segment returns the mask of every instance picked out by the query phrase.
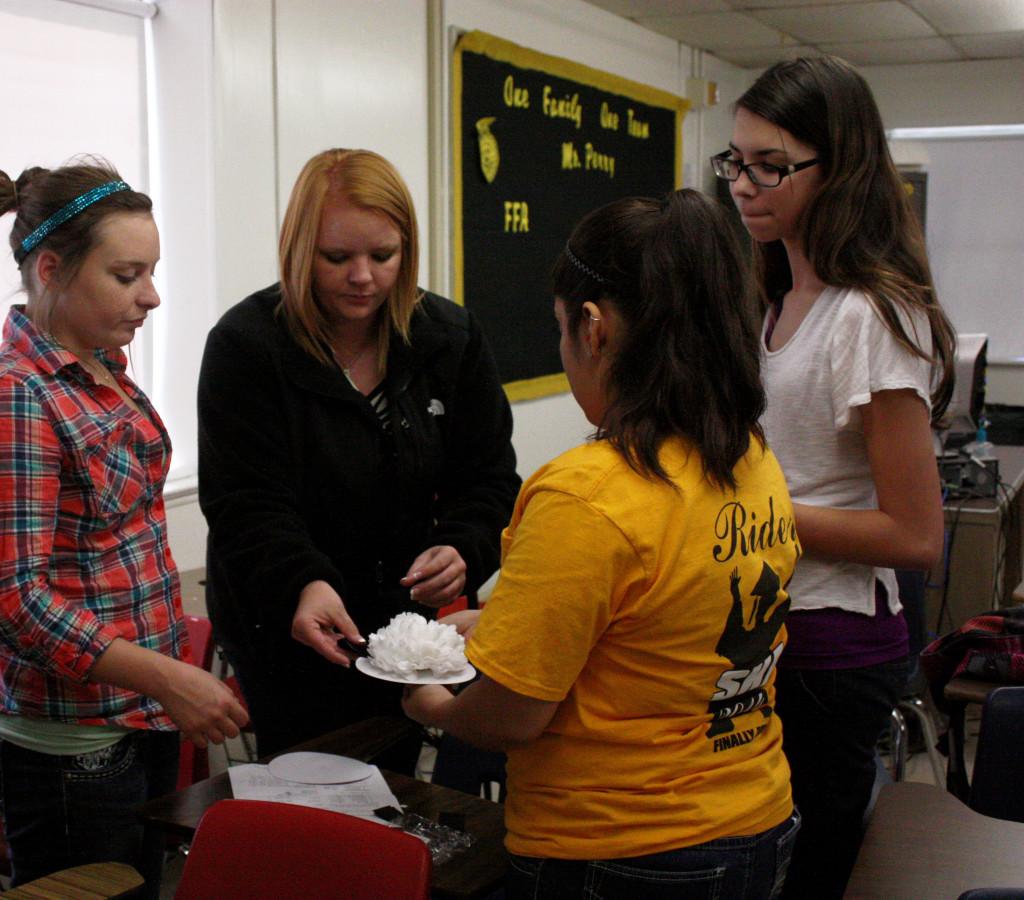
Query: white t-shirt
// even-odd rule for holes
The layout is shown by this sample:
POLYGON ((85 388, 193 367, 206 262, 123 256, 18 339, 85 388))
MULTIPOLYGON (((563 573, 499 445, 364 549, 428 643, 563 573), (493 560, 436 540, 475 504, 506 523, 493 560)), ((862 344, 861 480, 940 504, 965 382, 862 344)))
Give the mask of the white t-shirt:
MULTIPOLYGON (((767 409, 762 421, 768 442, 780 462, 794 503, 852 509, 878 508, 863 432, 860 408, 870 402, 872 392, 912 388, 930 409, 931 364, 902 347, 878 316, 865 294, 857 289, 825 287, 794 334, 780 349, 770 351, 764 338, 768 323, 762 331, 763 375, 767 396, 767 409)), ((806 552, 798 564, 789 590, 793 609, 837 608, 874 615, 876 577, 886 586, 891 612, 900 610, 894 570, 843 561, 823 560, 806 552)), ((924 312, 901 313, 900 317, 907 334, 928 353, 931 347, 930 325, 924 312)))

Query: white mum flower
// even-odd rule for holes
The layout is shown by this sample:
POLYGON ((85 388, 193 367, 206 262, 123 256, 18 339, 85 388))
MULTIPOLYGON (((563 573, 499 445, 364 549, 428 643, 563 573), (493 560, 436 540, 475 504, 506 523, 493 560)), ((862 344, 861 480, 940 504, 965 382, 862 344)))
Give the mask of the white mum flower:
POLYGON ((467 664, 464 650, 465 642, 454 626, 440 623, 411 612, 405 612, 395 616, 388 625, 370 635, 367 650, 374 663, 379 669, 401 675, 412 675, 417 672, 427 670, 436 675, 441 676, 461 671, 467 664))

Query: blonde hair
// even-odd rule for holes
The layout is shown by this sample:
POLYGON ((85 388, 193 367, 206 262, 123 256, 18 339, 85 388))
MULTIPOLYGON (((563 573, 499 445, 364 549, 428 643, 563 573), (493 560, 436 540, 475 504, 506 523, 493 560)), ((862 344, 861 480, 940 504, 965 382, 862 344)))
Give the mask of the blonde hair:
POLYGON ((279 308, 293 337, 304 350, 326 365, 331 365, 328 323, 312 292, 313 270, 322 211, 329 196, 344 198, 359 207, 384 214, 401 235, 401 259, 398 277, 385 306, 385 327, 378 328, 377 349, 380 365, 385 365, 392 332, 408 344, 411 318, 422 295, 416 284, 418 269, 418 237, 416 217, 410 193, 403 179, 393 165, 379 154, 366 150, 331 149, 317 154, 305 164, 292 189, 279 237, 279 259, 282 300, 279 308))

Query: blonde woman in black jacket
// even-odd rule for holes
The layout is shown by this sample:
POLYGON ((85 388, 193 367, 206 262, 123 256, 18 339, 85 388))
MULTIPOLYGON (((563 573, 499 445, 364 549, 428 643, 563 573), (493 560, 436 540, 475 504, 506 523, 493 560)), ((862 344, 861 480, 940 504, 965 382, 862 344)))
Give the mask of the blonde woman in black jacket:
MULTIPOLYGON (((465 309, 416 287, 417 227, 411 199, 402 178, 388 161, 367 150, 330 150, 308 161, 293 189, 280 236, 281 282, 252 295, 227 312, 208 337, 199 384, 200 503, 209 525, 207 602, 217 635, 237 673, 249 704, 261 754, 272 753, 347 723, 400 710, 400 687, 356 675, 340 638, 357 644, 400 611, 428 613, 479 587, 498 566, 500 531, 507 522, 519 486, 511 440, 511 413, 481 328, 465 309)), ((419 742, 412 742, 385 763, 409 771, 419 742)))

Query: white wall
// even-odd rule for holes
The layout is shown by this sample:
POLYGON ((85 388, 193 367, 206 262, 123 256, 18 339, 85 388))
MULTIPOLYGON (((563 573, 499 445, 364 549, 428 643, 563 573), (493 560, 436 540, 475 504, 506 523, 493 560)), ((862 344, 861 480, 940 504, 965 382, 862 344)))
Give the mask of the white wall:
POLYGON ((880 108, 886 128, 1006 124, 1024 123, 1024 59, 1010 59, 926 64, 865 67, 860 70, 870 85, 880 108))
MULTIPOLYGON (((305 0, 276 4, 277 122, 277 178, 282 212, 292 185, 302 166, 313 154, 329 147, 361 147, 376 150, 394 163, 408 183, 416 209, 425 215, 428 205, 426 5, 422 0, 376 0, 371 4, 354 0, 305 0)), ((429 283, 430 274, 425 260, 420 270, 421 283, 429 283)), ((427 238, 421 225, 421 242, 427 238)))
MULTIPOLYGON (((1019 124, 1024 123, 1024 59, 867 67, 860 69, 874 91, 886 128, 1019 124)), ((1024 365, 1008 358, 1009 353, 1003 352, 989 365, 987 395, 989 402, 1024 406, 1024 365)), ((929 158, 928 142, 898 142, 893 148, 899 162, 916 163, 928 168, 929 158)), ((986 215, 977 225, 977 233, 1010 229, 1016 235, 1020 230, 1013 219, 1003 222, 986 215)), ((984 331, 985 327, 972 321, 967 300, 955 310, 956 324, 961 331, 984 331)), ((1014 309, 1004 314, 1011 316, 1020 310, 1021 296, 1001 294, 998 300, 977 293, 975 302, 1000 302, 1014 309)), ((932 260, 937 270, 942 270, 944 260, 932 260)), ((993 184, 1000 184, 1000 175, 993 173, 993 184)))
POLYGON ((696 162, 701 173, 700 187, 707 193, 716 195, 716 180, 708 160, 710 156, 726 149, 731 138, 733 121, 732 110, 733 105, 758 76, 760 70, 744 70, 731 65, 710 54, 703 54, 698 51, 694 54, 696 58, 694 65, 699 76, 708 81, 715 82, 718 88, 719 100, 717 107, 699 117, 702 135, 702 141, 699 156, 696 162))
POLYGON ((928 140, 927 241, 937 292, 958 332, 988 334, 988 360, 1002 363, 1024 359, 1024 234, 1015 224, 1020 213, 1020 199, 1024 192, 1024 136, 992 138, 928 140))
POLYGON ((213 100, 214 163, 213 176, 215 244, 215 307, 220 314, 246 295, 277 280, 277 228, 280 214, 277 186, 277 143, 275 109, 275 69, 273 30, 273 0, 217 0, 212 4, 213 82, 209 87, 213 100))
MULTIPOLYGON (((687 76, 701 76, 719 81, 728 100, 708 112, 692 111, 684 124, 684 164, 694 163, 694 177, 704 180, 701 160, 727 141, 730 114, 726 105, 750 79, 749 74, 577 0, 308 0, 204 0, 212 3, 211 36, 197 35, 199 44, 212 40, 211 129, 213 134, 212 167, 216 309, 222 312, 250 292, 276 280, 276 230, 293 181, 305 159, 330 146, 361 146, 376 150, 394 161, 408 182, 418 211, 422 246, 420 284, 450 295, 448 249, 451 245, 447 157, 448 125, 447 59, 456 33, 477 28, 542 52, 561 56, 678 94, 684 94, 687 76), (442 47, 445 65, 432 67, 427 48, 442 47), (437 108, 444 121, 431 139, 430 111, 437 108)), ((526 476, 551 457, 583 440, 590 428, 568 393, 514 405, 514 440, 520 473, 526 476)), ((167 509, 172 548, 181 570, 204 566, 205 526, 194 497, 173 497, 167 509)), ((163 0, 163 10, 187 0, 163 0)))

